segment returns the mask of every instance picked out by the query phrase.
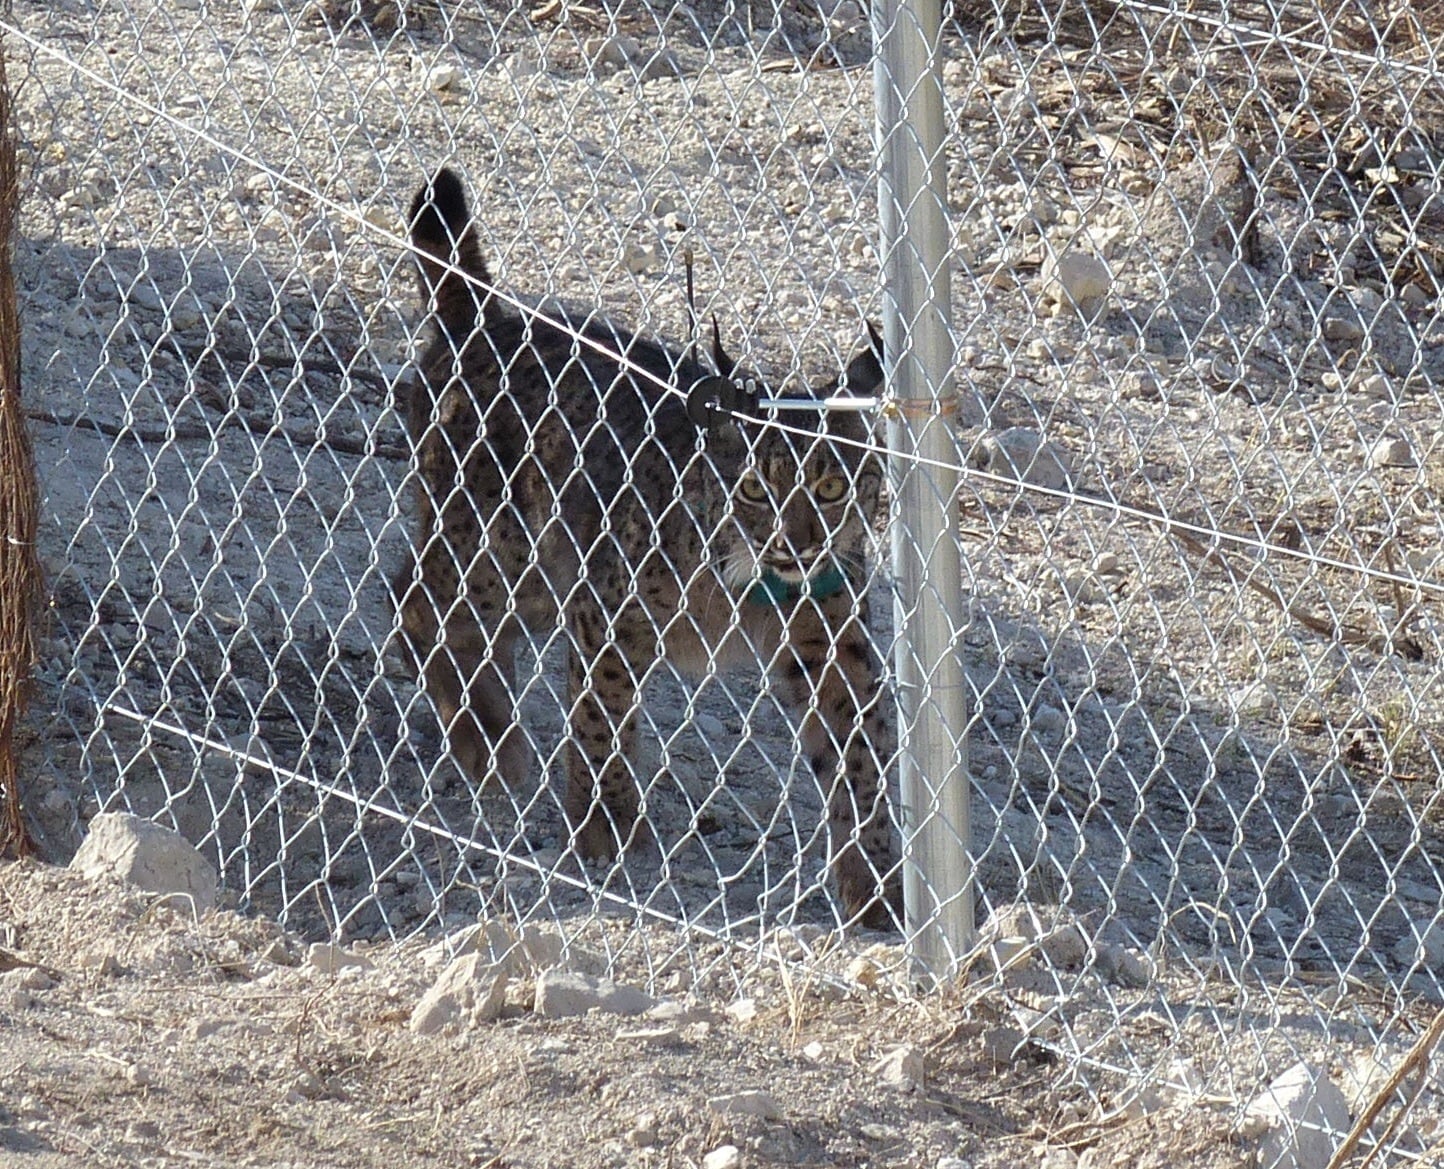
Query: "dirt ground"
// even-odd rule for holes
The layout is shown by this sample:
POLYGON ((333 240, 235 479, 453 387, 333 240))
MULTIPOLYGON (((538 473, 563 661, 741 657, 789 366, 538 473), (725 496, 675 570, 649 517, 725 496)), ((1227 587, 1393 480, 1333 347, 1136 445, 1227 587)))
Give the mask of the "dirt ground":
MULTIPOLYGON (((796 976, 779 963, 756 996, 669 995, 639 1018, 597 1010, 572 1018, 543 1018, 534 1011, 535 975, 514 978, 497 1020, 430 1035, 415 1033, 409 1019, 444 958, 425 942, 335 954, 306 947, 272 924, 219 910, 196 919, 110 879, 94 884, 67 870, 14 862, 0 870, 0 1163, 22 1169, 110 1166, 442 1166, 531 1167, 744 1165, 1034 1166, 1115 1165, 1219 1166, 1236 1164, 1242 1153, 1217 1109, 1176 1105, 1100 1125, 1101 1104, 1060 1086, 1058 1069, 1042 1049, 1024 1044, 1013 1052, 995 1001, 957 991, 920 999, 855 964, 851 985, 796 976), (756 1115, 719 1113, 718 1097, 765 1092, 756 1115)), ((568 953, 570 965, 596 961, 579 950, 568 953)))

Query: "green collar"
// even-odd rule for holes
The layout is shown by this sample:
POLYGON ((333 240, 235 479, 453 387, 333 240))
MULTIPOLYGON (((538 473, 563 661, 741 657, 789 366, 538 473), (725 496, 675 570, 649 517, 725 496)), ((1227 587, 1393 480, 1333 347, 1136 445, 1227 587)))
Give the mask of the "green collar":
POLYGON ((752 604, 781 606, 795 601, 806 595, 817 600, 824 600, 840 592, 846 584, 846 578, 838 566, 834 565, 819 575, 802 582, 790 582, 783 579, 773 570, 767 570, 758 581, 750 587, 746 597, 752 604))

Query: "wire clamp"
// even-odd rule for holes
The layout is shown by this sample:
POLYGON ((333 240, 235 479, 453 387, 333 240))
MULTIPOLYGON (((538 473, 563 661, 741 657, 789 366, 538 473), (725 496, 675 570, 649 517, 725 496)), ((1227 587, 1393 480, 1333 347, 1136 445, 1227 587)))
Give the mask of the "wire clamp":
POLYGON ((698 429, 713 432, 721 425, 731 421, 735 414, 755 415, 760 399, 756 383, 750 380, 744 383, 719 375, 699 379, 687 393, 687 415, 698 429))

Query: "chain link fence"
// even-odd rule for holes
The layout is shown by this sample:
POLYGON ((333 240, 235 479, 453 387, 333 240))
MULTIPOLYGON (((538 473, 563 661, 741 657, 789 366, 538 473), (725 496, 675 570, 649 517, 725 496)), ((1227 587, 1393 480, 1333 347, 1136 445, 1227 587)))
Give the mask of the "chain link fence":
MULTIPOLYGON (((174 825, 215 859, 237 904, 312 933, 397 937, 499 913, 568 924, 620 917, 658 976, 731 977, 733 948, 808 947, 854 914, 828 873, 870 812, 828 816, 834 776, 797 742, 824 686, 790 698, 762 637, 749 637, 741 669, 651 654, 626 773, 651 844, 583 867, 566 794, 569 729, 596 685, 568 686, 566 620, 552 615, 521 636, 510 690, 528 765, 499 783, 425 676, 429 660, 476 679, 445 641, 402 649, 395 595, 422 586, 439 614, 417 500, 451 498, 416 460, 445 413, 431 405, 407 428, 425 309, 407 239, 412 199, 443 163, 466 176, 480 249, 499 289, 579 333, 625 347, 603 316, 708 366, 713 317, 728 352, 784 398, 841 378, 882 315, 871 16, 856 3, 541 4, 529 10, 477 0, 17 3, 5 25, 29 177, 18 256, 27 398, 45 494, 43 546, 52 602, 29 758, 33 826, 63 856, 97 809, 127 808, 174 825)), ((1139 1083, 1240 1100, 1294 1060, 1335 1061, 1346 1092, 1367 1095, 1408 1050, 1444 988, 1439 775, 1441 320, 1439 13, 1405 5, 1063 3, 948 8, 941 43, 952 307, 964 602, 952 617, 965 691, 973 882, 983 950, 1022 1030, 1121 1116, 1139 1083)), ((866 621, 877 663, 897 660, 891 541, 916 539, 885 513, 818 612, 841 597, 866 621)), ((1370 1139, 1399 1164, 1437 1156, 1438 1076, 1424 1051, 1410 1120, 1370 1139)), ((574 596, 540 556, 512 579, 511 607, 574 596)), ((658 475, 604 425, 606 481, 658 475)), ((897 765, 883 736, 867 744, 884 776, 897 765)), ((566 482, 597 494, 580 460, 566 482)))

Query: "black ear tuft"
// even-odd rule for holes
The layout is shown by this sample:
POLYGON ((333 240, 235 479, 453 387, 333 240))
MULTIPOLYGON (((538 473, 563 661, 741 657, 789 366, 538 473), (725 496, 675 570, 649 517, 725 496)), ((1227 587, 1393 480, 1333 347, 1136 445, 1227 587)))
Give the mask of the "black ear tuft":
POLYGON ((721 343, 720 330, 716 316, 713 313, 712 322, 713 344, 713 357, 719 372, 723 377, 730 378, 735 371, 737 362, 727 354, 721 343))
POLYGON ((418 190, 411 207, 410 229, 413 242, 431 252, 448 252, 466 231, 470 221, 470 216, 464 184, 459 175, 449 168, 441 168, 429 183, 418 190))
POLYGON ((882 365, 885 359, 885 350, 883 337, 880 331, 873 321, 869 320, 866 322, 869 339, 879 364, 882 365))

